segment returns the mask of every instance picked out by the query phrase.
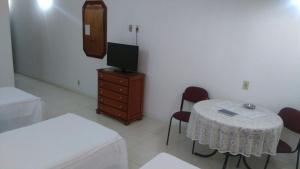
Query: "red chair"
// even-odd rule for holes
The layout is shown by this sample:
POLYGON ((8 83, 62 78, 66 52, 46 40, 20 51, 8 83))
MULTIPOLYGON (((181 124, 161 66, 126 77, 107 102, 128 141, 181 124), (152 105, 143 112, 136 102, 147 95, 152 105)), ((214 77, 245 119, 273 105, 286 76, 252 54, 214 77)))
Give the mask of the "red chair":
MULTIPOLYGON (((282 119, 285 127, 290 130, 298 134, 300 134, 300 123, 299 125, 300 117, 300 111, 297 110, 292 108, 285 108, 280 111, 279 115, 282 119)), ((293 148, 285 142, 281 140, 279 142, 277 149, 277 153, 296 153, 297 151, 297 158, 296 169, 298 169, 299 162, 300 148, 300 139, 299 139, 297 147, 293 150, 293 148)), ((264 168, 267 169, 268 164, 271 156, 269 154, 264 168)))
POLYGON ((209 99, 208 94, 208 92, 204 89, 197 87, 188 87, 183 94, 182 97, 180 109, 180 111, 173 114, 170 120, 169 128, 168 133, 166 145, 168 146, 171 127, 172 122, 173 118, 179 120, 179 133, 181 133, 181 123, 184 122, 189 122, 189 120, 191 112, 183 111, 183 107, 184 101, 187 101, 195 103, 200 101, 207 100, 209 99))

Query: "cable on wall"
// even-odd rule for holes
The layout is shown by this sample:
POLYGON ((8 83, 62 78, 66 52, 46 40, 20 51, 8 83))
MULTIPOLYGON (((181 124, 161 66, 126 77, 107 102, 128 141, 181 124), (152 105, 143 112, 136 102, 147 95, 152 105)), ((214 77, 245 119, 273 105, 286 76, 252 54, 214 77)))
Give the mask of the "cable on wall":
POLYGON ((139 27, 140 26, 136 25, 135 34, 136 32, 136 44, 138 47, 138 39, 139 27))

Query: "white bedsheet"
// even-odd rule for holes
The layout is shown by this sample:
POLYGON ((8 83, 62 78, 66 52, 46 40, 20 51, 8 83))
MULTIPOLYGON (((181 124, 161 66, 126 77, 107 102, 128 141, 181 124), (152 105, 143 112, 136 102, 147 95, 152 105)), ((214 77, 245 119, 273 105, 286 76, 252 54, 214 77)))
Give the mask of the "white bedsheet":
POLYGON ((162 153, 158 155, 153 159, 147 163, 141 168, 139 169, 200 169, 190 164, 175 157, 166 153, 162 153))
POLYGON ((0 134, 0 169, 128 169, 127 151, 126 144, 122 137, 114 131, 94 122, 82 118, 73 114, 69 114, 42 122, 26 127, 10 131, 0 134))
POLYGON ((42 121, 43 117, 43 105, 42 100, 38 97, 32 95, 16 88, 12 87, 3 87, 5 88, 0 88, 0 133, 3 132, 14 129, 26 126, 42 121))

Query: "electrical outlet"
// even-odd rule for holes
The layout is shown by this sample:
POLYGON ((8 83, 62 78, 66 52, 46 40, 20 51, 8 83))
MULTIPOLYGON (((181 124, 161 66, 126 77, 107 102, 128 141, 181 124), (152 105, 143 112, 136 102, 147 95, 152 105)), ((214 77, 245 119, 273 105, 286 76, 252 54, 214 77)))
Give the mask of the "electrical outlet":
POLYGON ((250 82, 248 81, 243 81, 242 89, 245 90, 249 90, 250 82))
POLYGON ((79 86, 80 86, 81 83, 79 79, 77 82, 78 87, 79 86))
POLYGON ((131 23, 129 26, 129 32, 132 32, 133 30, 133 25, 131 23))

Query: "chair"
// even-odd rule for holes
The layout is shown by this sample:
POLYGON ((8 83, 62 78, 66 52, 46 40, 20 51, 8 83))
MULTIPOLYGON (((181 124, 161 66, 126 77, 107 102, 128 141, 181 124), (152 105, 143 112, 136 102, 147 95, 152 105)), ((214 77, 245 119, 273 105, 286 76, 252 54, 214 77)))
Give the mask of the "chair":
POLYGON ((179 133, 181 133, 181 123, 184 122, 189 122, 189 120, 191 112, 185 111, 183 111, 183 107, 184 101, 187 101, 195 103, 200 101, 207 100, 209 99, 208 94, 208 92, 204 89, 197 87, 187 87, 185 91, 182 96, 181 102, 180 111, 174 113, 171 118, 170 121, 168 133, 166 145, 168 145, 169 141, 170 132, 173 118, 179 120, 179 133))
MULTIPOLYGON (((300 111, 297 110, 292 108, 285 108, 280 111, 279 115, 282 119, 285 127, 290 130, 298 134, 300 134, 300 126, 299 122, 300 118, 300 111)), ((279 142, 277 149, 277 153, 296 153, 297 151, 297 158, 296 169, 298 169, 299 162, 300 148, 300 139, 299 139, 297 147, 293 150, 293 148, 285 142, 281 140, 279 142)), ((268 155, 266 163, 264 169, 267 169, 268 164, 271 156, 269 155, 268 155)))

